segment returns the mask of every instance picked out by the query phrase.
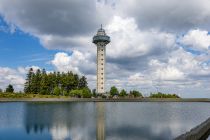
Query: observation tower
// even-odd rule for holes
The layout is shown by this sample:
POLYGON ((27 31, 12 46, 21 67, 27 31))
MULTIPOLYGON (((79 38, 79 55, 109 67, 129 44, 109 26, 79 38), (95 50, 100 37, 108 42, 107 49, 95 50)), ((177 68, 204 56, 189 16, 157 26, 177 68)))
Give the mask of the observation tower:
POLYGON ((110 37, 106 35, 105 30, 102 28, 102 24, 100 29, 98 29, 97 34, 93 37, 93 41, 92 41, 97 47, 97 83, 96 92, 97 94, 101 94, 105 93, 105 71, 106 55, 106 46, 110 41, 110 37))

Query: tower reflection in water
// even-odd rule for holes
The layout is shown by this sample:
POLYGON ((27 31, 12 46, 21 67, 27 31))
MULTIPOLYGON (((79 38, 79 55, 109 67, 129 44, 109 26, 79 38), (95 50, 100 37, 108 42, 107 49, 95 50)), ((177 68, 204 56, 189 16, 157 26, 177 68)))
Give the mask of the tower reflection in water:
POLYGON ((105 107, 104 102, 98 102, 96 103, 97 113, 97 121, 96 126, 97 124, 96 128, 97 130, 96 132, 96 136, 97 140, 105 140, 105 107))

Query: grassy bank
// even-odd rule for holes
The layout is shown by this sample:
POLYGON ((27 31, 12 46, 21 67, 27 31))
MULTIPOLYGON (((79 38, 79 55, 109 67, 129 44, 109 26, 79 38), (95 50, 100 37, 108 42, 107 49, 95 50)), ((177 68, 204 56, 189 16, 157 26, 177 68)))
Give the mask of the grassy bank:
POLYGON ((23 94, 22 95, 12 94, 8 95, 4 94, 0 94, 0 102, 209 102, 210 104, 210 99, 204 98, 148 98, 150 97, 142 98, 77 98, 66 96, 45 95, 23 94))
POLYGON ((13 99, 18 98, 16 99, 23 98, 69 98, 67 96, 63 96, 51 95, 47 95, 35 94, 31 94, 17 93, 0 93, 0 98, 15 98, 13 99))

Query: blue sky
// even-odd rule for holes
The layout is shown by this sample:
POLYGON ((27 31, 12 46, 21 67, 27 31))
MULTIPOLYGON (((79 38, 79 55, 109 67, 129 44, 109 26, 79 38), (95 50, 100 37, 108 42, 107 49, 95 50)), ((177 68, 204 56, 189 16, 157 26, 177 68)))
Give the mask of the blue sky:
POLYGON ((106 69, 106 91, 114 85, 121 89, 123 88, 127 90, 136 89, 141 91, 147 95, 151 92, 160 91, 170 93, 176 93, 183 97, 210 97, 210 88, 208 83, 210 83, 210 22, 210 4, 209 0, 187 0, 183 2, 176 0, 172 0, 169 4, 167 0, 134 0, 130 1, 122 0, 79 0, 75 1, 63 0, 56 0, 52 2, 51 0, 17 0, 12 3, 7 0, 1 0, 0 7, 0 88, 4 89, 9 84, 13 84, 16 90, 22 90, 25 80, 25 75, 30 67, 36 68, 44 68, 48 71, 61 71, 63 72, 72 71, 87 77, 90 88, 95 88, 96 84, 96 47, 92 42, 92 38, 95 34, 102 23, 107 33, 111 38, 111 43, 107 45, 106 54, 107 58, 106 69))
POLYGON ((22 30, 16 29, 16 31, 11 33, 9 25, 6 24, 1 16, 0 21, 0 27, 4 29, 6 31, 1 31, 0 34, 0 65, 1 67, 5 67, 16 68, 20 66, 25 67, 33 65, 38 66, 41 68, 45 68, 49 70, 53 70, 53 66, 49 64, 50 62, 53 58, 55 53, 59 52, 55 50, 50 50, 45 48, 40 44, 39 39, 21 31, 22 30))

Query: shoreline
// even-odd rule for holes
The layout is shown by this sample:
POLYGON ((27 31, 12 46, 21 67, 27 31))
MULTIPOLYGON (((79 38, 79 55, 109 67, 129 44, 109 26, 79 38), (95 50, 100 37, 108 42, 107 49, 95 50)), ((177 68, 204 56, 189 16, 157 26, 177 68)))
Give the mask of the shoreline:
POLYGON ((209 102, 210 104, 210 99, 208 98, 129 98, 131 99, 127 98, 110 99, 96 98, 0 98, 0 103, 3 102, 209 102))

